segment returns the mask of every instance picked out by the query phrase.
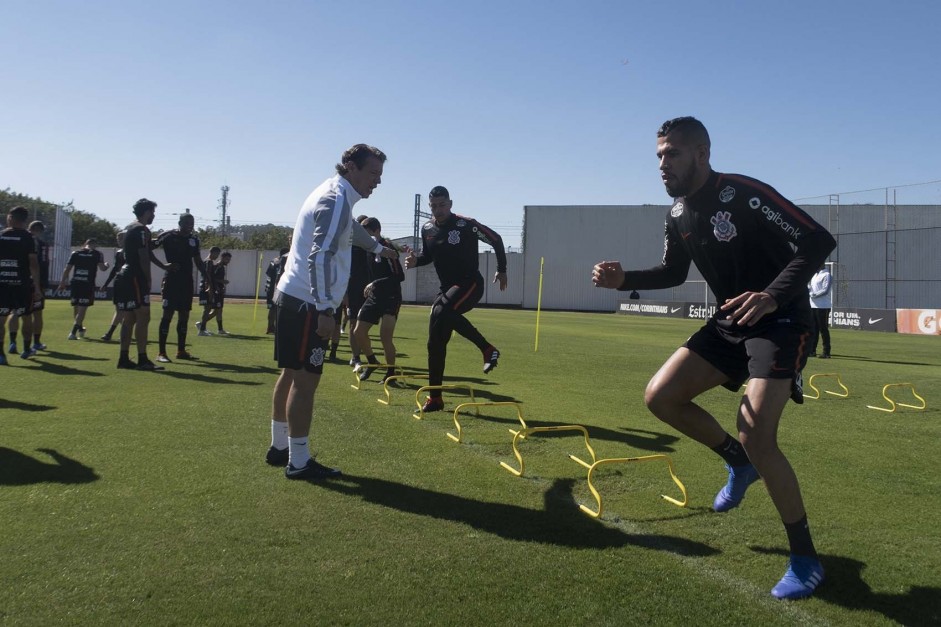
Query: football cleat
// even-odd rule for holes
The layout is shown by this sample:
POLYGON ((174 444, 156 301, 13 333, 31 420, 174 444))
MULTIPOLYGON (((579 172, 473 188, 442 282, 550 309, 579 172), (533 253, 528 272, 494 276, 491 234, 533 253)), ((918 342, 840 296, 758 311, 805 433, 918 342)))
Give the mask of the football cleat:
POLYGON ((483 351, 484 358, 483 371, 486 375, 488 373, 497 367, 500 354, 498 350, 491 345, 483 351))
POLYGON ((717 512, 725 512, 738 506, 743 499, 746 491, 749 486, 760 478, 759 474, 752 464, 740 466, 726 466, 729 472, 729 478, 727 484, 719 491, 714 500, 713 509, 717 512))
POLYGON ((787 569, 783 577, 774 587, 770 593, 777 599, 791 600, 799 599, 811 596, 824 579, 824 569, 819 560, 815 557, 797 555, 791 554, 787 569))
POLYGON ((311 458, 303 468, 296 468, 289 464, 285 467, 285 476, 289 479, 298 479, 319 480, 337 477, 343 473, 338 469, 332 468, 321 465, 311 458))
POLYGON ((172 363, 171 361, 165 353, 159 353, 156 359, 157 362, 164 363, 172 363))
POLYGON ((265 460, 267 464, 274 466, 287 466, 289 459, 289 448, 279 449, 273 446, 272 446, 267 451, 265 460))
POLYGON ((128 358, 120 358, 117 364, 117 369, 136 369, 137 365, 134 361, 128 358))
POLYGON ((425 413, 440 411, 444 409, 443 397, 432 397, 428 396, 423 406, 421 411, 425 413))

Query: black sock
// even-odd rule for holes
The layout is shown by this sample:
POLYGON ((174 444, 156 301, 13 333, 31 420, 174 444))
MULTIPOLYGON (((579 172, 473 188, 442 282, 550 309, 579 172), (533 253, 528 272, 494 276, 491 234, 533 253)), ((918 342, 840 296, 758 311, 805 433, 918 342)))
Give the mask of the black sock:
POLYGON ((41 333, 37 333, 39 334, 34 334, 34 344, 39 344, 41 343, 40 339, 41 337, 41 333))
POLYGON ((389 367, 386 373, 386 377, 395 376, 396 372, 395 371, 395 367, 389 367))
POLYGON ((378 364, 379 362, 375 355, 373 354, 371 355, 367 355, 367 359, 368 363, 373 364, 378 364))
POLYGON ((129 351, 122 350, 121 352, 120 350, 120 360, 125 361, 129 360, 129 351))
POLYGON ((11 343, 15 343, 17 339, 18 331, 10 331, 10 341, 11 343))
POLYGON ((146 352, 140 352, 138 356, 139 358, 139 362, 145 363, 149 361, 146 352))
POLYGON ((746 465, 750 462, 744 449, 739 442, 727 434, 724 442, 718 446, 712 449, 724 459, 728 465, 733 467, 746 465))
POLYGON ((802 519, 794 523, 784 524, 790 546, 790 552, 797 555, 813 557, 818 557, 812 540, 806 515, 802 519))
POLYGON ((106 333, 109 337, 113 335, 117 327, 117 325, 111 325, 106 333))

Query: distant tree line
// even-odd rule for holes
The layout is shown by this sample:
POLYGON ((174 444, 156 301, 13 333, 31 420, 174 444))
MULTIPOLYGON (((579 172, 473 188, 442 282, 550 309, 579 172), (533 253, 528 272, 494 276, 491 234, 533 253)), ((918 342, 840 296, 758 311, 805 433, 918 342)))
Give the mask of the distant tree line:
MULTIPOLYGON (((100 246, 113 246, 118 228, 116 224, 98 217, 92 213, 76 209, 71 201, 63 205, 17 193, 7 188, 0 191, 0 216, 4 219, 9 210, 16 206, 26 207, 30 214, 30 221, 37 220, 42 221, 47 229, 46 238, 50 240, 54 237, 56 211, 60 205, 72 220, 72 228, 71 247, 80 247, 90 238, 95 238, 100 246)), ((244 239, 223 233, 219 227, 211 227, 196 229, 202 248, 208 248, 215 246, 230 250, 241 249, 274 250, 290 246, 292 228, 267 224, 238 226, 238 231, 244 239)))

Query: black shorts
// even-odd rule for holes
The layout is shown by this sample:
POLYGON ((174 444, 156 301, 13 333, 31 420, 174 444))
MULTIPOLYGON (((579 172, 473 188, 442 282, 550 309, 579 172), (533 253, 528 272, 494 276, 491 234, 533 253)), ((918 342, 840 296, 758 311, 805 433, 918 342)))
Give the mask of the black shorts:
POLYGON ((324 359, 329 341, 322 338, 317 334, 318 315, 315 305, 282 293, 277 293, 274 300, 277 305, 277 314, 274 355, 279 367, 305 371, 316 374, 322 374, 324 359))
POLYGON ((350 289, 347 294, 347 318, 350 320, 357 320, 359 312, 365 302, 365 297, 363 294, 363 290, 365 289, 365 285, 357 286, 350 285, 350 289))
POLYGON ((70 285, 70 292, 71 296, 70 301, 72 306, 93 306, 95 301, 95 287, 87 283, 74 283, 70 285))
POLYGON ((4 317, 12 315, 22 316, 32 311, 32 290, 28 283, 24 285, 0 285, 0 317, 4 317))
POLYGON ((120 311, 132 311, 146 306, 149 307, 150 301, 149 286, 144 290, 143 279, 132 276, 125 276, 117 275, 114 281, 113 292, 113 301, 116 307, 120 311))
POLYGON ((749 378, 770 379, 790 379, 792 383, 792 398, 798 403, 803 403, 801 372, 807 362, 812 334, 806 324, 782 317, 760 322, 752 328, 721 324, 712 318, 683 345, 707 361, 731 379, 723 386, 733 391, 738 390, 749 378))
POLYGON ((163 280, 162 284, 161 293, 164 309, 170 309, 176 311, 190 311, 192 308, 194 283, 191 276, 185 274, 177 278, 169 278, 173 275, 166 275, 163 280))
POLYGON ((441 290, 433 305, 433 309, 438 306, 450 309, 460 314, 466 313, 473 309, 483 296, 484 286, 482 276, 478 273, 477 277, 463 280, 459 283, 449 286, 441 286, 441 290))
POLYGON ((219 291, 214 291, 210 293, 205 291, 200 293, 199 304, 204 307, 208 306, 213 309, 222 309, 224 304, 224 293, 219 291))
POLYGON ((33 299, 31 307, 30 312, 43 311, 45 304, 45 298, 44 291, 41 291, 39 299, 33 299))
POLYGON ((371 324, 378 324, 384 315, 389 315, 397 317, 402 303, 401 290, 391 290, 384 293, 380 290, 374 290, 372 294, 366 299, 359 312, 358 319, 371 324))

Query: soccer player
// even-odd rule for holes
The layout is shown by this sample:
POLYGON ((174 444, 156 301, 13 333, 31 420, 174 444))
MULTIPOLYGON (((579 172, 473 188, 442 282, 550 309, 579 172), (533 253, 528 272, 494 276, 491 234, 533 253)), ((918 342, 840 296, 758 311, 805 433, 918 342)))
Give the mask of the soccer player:
MULTIPOLYGON (((207 302, 202 319, 198 326, 200 330, 199 335, 211 335, 206 329, 206 325, 210 319, 215 318, 217 323, 217 333, 225 337, 231 334, 224 329, 222 317, 226 287, 229 282, 227 278, 227 267, 231 261, 232 256, 230 252, 226 251, 219 256, 219 262, 213 265, 211 269, 212 278, 210 284, 211 288, 206 296, 207 302)), ((207 274, 211 271, 207 265, 207 274)))
MULTIPOLYGON (((350 328, 349 340, 352 355, 349 366, 355 367, 360 364, 361 351, 353 331, 360 310, 365 301, 364 290, 372 278, 370 274, 370 264, 367 251, 358 247, 354 247, 351 253, 350 276, 346 294, 346 313, 350 328)), ((361 225, 369 216, 363 215, 355 217, 355 222, 361 225)), ((336 333, 333 340, 338 346, 339 338, 336 333)), ((331 355, 334 359, 337 352, 331 348, 331 355)), ((342 312, 340 318, 342 324, 342 312)))
MULTIPOLYGON (((7 359, 3 350, 6 322, 6 318, 11 315, 23 317, 23 329, 24 337, 29 338, 33 331, 33 319, 31 315, 31 309, 34 303, 41 299, 41 281, 37 250, 34 238, 26 228, 29 216, 28 209, 21 207, 14 207, 8 213, 6 220, 7 227, 0 232, 0 365, 7 365, 7 359)), ((20 356, 25 359, 35 355, 35 351, 27 343, 20 356)))
POLYGON ((165 273, 161 290, 163 311, 158 330, 159 351, 157 361, 163 363, 171 363, 165 349, 174 312, 178 312, 176 329, 177 333, 177 359, 186 360, 195 359, 186 349, 186 340, 189 316, 192 308, 194 290, 193 269, 195 265, 204 276, 207 268, 200 256, 199 238, 194 231, 194 216, 189 213, 182 213, 178 221, 178 228, 164 232, 154 242, 154 248, 163 248, 167 263, 172 265, 176 268, 165 273))
POLYGON ((273 301, 274 292, 283 270, 289 248, 283 248, 279 250, 279 255, 271 261, 265 271, 266 279, 265 290, 268 313, 268 321, 266 334, 274 334, 277 311, 277 307, 273 301))
POLYGON ((212 334, 206 329, 203 321, 208 321, 210 313, 213 308, 215 300, 214 296, 217 290, 215 284, 216 268, 218 264, 221 253, 221 248, 217 246, 212 246, 207 257, 204 261, 205 271, 200 284, 199 303, 204 309, 200 320, 195 323, 199 336, 211 336, 212 334))
MULTIPOLYGON (((116 276, 118 271, 122 268, 125 262, 125 258, 123 249, 126 232, 121 231, 116 234, 117 246, 114 255, 114 261, 109 274, 102 286, 101 290, 106 290, 109 284, 113 281, 116 276)), ((100 339, 106 342, 111 341, 113 335, 124 314, 115 306, 115 311, 109 329, 100 339)))
POLYGON ((284 273, 278 283, 274 301, 278 304, 277 332, 275 338, 275 357, 282 372, 274 387, 272 399, 272 440, 265 461, 272 465, 286 465, 286 478, 318 480, 338 476, 341 471, 319 464, 310 454, 308 440, 314 407, 314 398, 322 372, 327 344, 335 325, 334 312, 339 305, 349 280, 351 243, 387 257, 398 255, 370 238, 362 226, 352 221, 352 208, 360 199, 369 197, 380 183, 386 156, 379 149, 363 144, 356 144, 344 152, 336 169, 337 174, 325 181, 310 194, 302 206, 294 229, 284 273))
MULTIPOLYGON (((447 345, 454 331, 474 343, 483 354, 483 372, 488 373, 498 365, 499 352, 463 315, 473 309, 483 295, 484 280, 479 271, 478 240, 492 246, 497 256, 497 269, 493 280, 503 292, 507 285, 507 260, 502 239, 497 233, 473 219, 452 213, 452 202, 447 189, 437 185, 429 193, 429 204, 433 218, 422 227, 422 252, 417 256, 410 250, 405 260, 405 269, 433 263, 440 282, 440 291, 432 306, 429 328, 428 351, 429 385, 442 385, 445 368, 447 345)), ((438 411, 444 409, 440 390, 432 390, 423 407, 423 412, 438 411)))
MULTIPOLYGON (((387 259, 380 256, 371 256, 371 275, 375 278, 365 288, 365 301, 359 312, 354 331, 357 343, 370 364, 378 363, 373 351, 368 331, 376 324, 380 324, 380 338, 388 368, 383 380, 394 374, 396 351, 393 339, 398 314, 402 300, 401 284, 405 277, 401 263, 397 258, 387 259)), ((377 218, 372 217, 361 222, 368 234, 385 247, 394 248, 393 244, 381 236, 381 224, 377 218)), ((359 378, 363 381, 367 380, 375 368, 367 367, 361 371, 359 378)))
POLYGON ((120 351, 120 355, 117 367, 121 369, 162 370, 149 359, 146 352, 150 318, 151 261, 155 263, 164 270, 168 270, 171 266, 160 262, 151 253, 152 240, 149 225, 153 222, 157 204, 143 197, 134 204, 133 209, 136 220, 127 226, 124 245, 125 263, 118 272, 115 279, 113 299, 117 307, 122 313, 120 351), (132 331, 135 337, 138 351, 138 363, 133 362, 129 356, 132 331))
POLYGON ((801 370, 806 363, 812 327, 806 284, 836 245, 831 235, 807 214, 765 183, 741 175, 716 173, 710 165, 711 140, 703 124, 690 116, 667 121, 658 129, 657 154, 662 180, 674 203, 666 219, 664 253, 660 265, 650 269, 625 272, 618 261, 602 261, 593 268, 593 281, 597 286, 622 290, 664 289, 684 283, 691 261, 697 266, 719 302, 715 315, 674 353, 648 383, 644 400, 656 417, 719 454, 728 466, 728 481, 714 499, 713 510, 722 513, 739 506, 749 485, 762 478, 783 522, 790 546, 790 559, 785 575, 770 592, 775 598, 794 599, 811 595, 825 575, 815 549, 795 472, 776 442, 781 414, 789 398, 802 403, 801 370), (747 381, 737 416, 738 440, 693 400, 705 391, 721 385, 735 392, 747 381))
MULTIPOLYGON (((39 268, 40 286, 39 297, 32 304, 31 310, 32 326, 32 335, 26 333, 24 328, 24 352, 30 352, 34 354, 40 350, 45 350, 46 346, 40 341, 43 329, 43 313, 45 302, 45 290, 49 288, 49 267, 50 263, 48 246, 43 239, 45 228, 44 224, 39 220, 29 223, 28 230, 34 240, 39 268)), ((19 324, 20 315, 12 315, 10 322, 10 333, 11 337, 10 352, 17 353, 16 340, 19 324)))
POLYGON ((69 285, 71 303, 73 307, 74 323, 67 340, 73 340, 84 337, 85 331, 83 323, 88 307, 93 306, 95 301, 95 296, 97 272, 106 270, 110 267, 104 260, 101 252, 97 250, 97 241, 93 238, 88 238, 85 243, 83 248, 72 253, 64 270, 58 286, 60 291, 65 289, 70 273, 74 273, 69 285))

